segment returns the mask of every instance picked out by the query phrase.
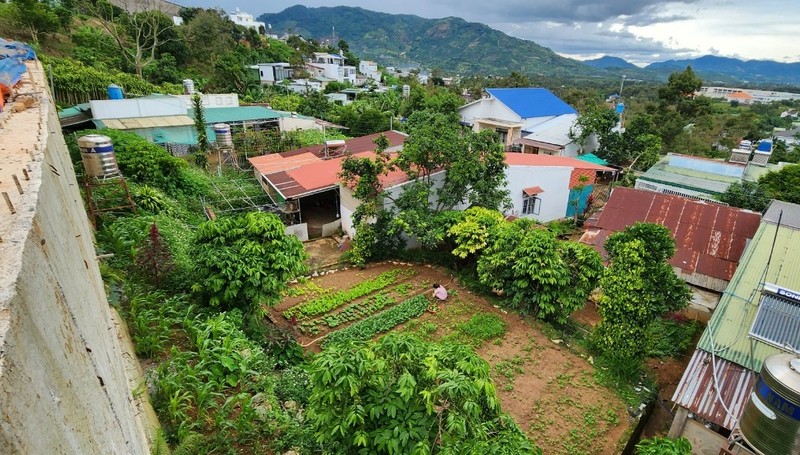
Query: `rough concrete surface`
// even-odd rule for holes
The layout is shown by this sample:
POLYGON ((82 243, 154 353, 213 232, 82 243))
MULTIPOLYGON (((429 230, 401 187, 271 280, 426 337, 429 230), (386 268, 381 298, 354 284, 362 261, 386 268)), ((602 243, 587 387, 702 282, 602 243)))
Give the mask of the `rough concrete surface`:
POLYGON ((18 91, 31 96, 37 101, 25 111, 0 113, 0 191, 8 193, 14 212, 0 196, 0 380, 0 452, 5 454, 149 454, 145 425, 139 418, 124 360, 125 355, 112 320, 93 246, 93 234, 84 210, 76 179, 40 64, 32 61, 18 91), (23 193, 17 188, 12 175, 17 175, 23 193))

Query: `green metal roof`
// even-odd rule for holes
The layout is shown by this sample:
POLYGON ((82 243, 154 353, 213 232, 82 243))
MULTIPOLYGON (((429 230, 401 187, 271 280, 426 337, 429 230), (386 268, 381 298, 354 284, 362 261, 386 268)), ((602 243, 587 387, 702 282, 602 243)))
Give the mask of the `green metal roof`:
POLYGON ((71 117, 77 115, 83 114, 90 110, 90 103, 81 103, 83 104, 78 104, 74 106, 62 109, 58 111, 58 117, 61 119, 71 117))
POLYGON ((745 171, 744 180, 751 181, 757 181, 760 177, 769 172, 777 171, 781 170, 783 166, 776 164, 769 163, 767 166, 748 165, 745 171))
POLYGON ((698 348, 708 352, 714 351, 715 355, 753 370, 760 371, 764 359, 770 355, 782 351, 762 342, 750 339, 748 335, 756 316, 764 283, 771 283, 783 288, 800 291, 800 205, 777 201, 773 201, 763 218, 755 235, 746 248, 737 268, 698 344, 698 348), (776 223, 778 214, 782 209, 783 215, 780 228, 776 223), (767 269, 771 251, 772 258, 767 269))
MULTIPOLYGON (((207 123, 224 123, 243 122, 261 120, 268 120, 291 116, 286 112, 277 111, 261 106, 240 106, 236 107, 208 108, 204 110, 205 119, 207 123)), ((194 118, 194 110, 190 109, 186 112, 189 117, 194 118)))
POLYGON ((577 157, 577 159, 604 166, 605 166, 609 165, 607 161, 595 155, 596 154, 588 153, 590 154, 585 154, 577 157))

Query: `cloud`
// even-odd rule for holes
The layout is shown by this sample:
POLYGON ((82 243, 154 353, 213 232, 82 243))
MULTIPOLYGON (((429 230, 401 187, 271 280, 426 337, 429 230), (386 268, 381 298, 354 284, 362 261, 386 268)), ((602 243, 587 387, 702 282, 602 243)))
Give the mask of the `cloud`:
POLYGON ((482 18, 489 21, 505 21, 518 20, 540 21, 544 20, 567 24, 593 22, 602 22, 621 17, 629 17, 634 18, 638 21, 657 20, 666 3, 675 4, 691 4, 701 0, 679 0, 671 2, 665 2, 661 0, 567 0, 549 1, 507 0, 496 3, 488 10, 485 1, 466 0, 447 0, 438 3, 448 4, 462 15, 468 15, 472 18, 482 18))
POLYGON ((693 53, 692 49, 681 47, 674 48, 654 39, 640 37, 615 24, 609 24, 602 27, 584 27, 576 28, 570 25, 560 24, 546 28, 539 22, 527 22, 512 28, 513 23, 500 23, 491 25, 502 30, 514 28, 514 35, 520 38, 527 39, 552 49, 560 54, 583 59, 596 57, 602 55, 613 55, 638 64, 643 64, 652 62, 656 53, 662 59, 685 57, 693 53))

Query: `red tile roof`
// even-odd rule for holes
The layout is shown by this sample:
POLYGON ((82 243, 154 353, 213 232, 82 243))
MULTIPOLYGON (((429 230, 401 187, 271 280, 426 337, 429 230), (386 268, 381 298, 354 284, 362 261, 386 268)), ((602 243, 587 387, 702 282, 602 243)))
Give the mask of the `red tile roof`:
POLYGON ((576 169, 587 169, 599 171, 615 171, 615 169, 574 158, 541 154, 532 154, 513 152, 506 152, 506 163, 510 166, 553 166, 570 167, 576 169))
MULTIPOLYGON (((338 175, 341 170, 341 163, 346 156, 341 156, 324 160, 324 145, 315 145, 291 151, 254 157, 249 159, 258 173, 262 174, 286 199, 301 197, 309 194, 334 188, 338 185, 339 181, 338 175)), ((346 155, 352 155, 360 157, 373 157, 375 147, 374 140, 382 133, 378 133, 345 141, 346 147, 346 155)), ((395 171, 382 178, 385 186, 392 186, 408 180, 402 171, 395 171)), ((393 131, 383 132, 390 141, 390 150, 403 144, 407 136, 393 131)))
POLYGON ((760 214, 736 208, 697 201, 681 197, 617 186, 599 216, 582 240, 604 254, 603 246, 608 236, 640 221, 660 224, 670 229, 676 241, 676 252, 670 263, 688 275, 697 274, 727 281, 731 279, 748 240, 753 237, 760 223, 760 214))
POLYGON ((542 193, 545 191, 539 186, 534 186, 532 187, 523 189, 523 191, 526 195, 530 196, 534 196, 542 193))

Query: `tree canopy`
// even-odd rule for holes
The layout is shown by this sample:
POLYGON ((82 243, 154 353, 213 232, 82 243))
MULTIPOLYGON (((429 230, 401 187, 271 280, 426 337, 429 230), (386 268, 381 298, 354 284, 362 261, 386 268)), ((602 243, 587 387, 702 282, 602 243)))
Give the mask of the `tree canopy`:
POLYGON ((195 235, 197 280, 192 289, 212 306, 224 309, 240 308, 249 312, 260 313, 262 304, 273 305, 280 301, 281 291, 287 287, 289 281, 304 272, 306 254, 301 243, 296 237, 285 234, 284 224, 276 215, 262 212, 251 212, 244 215, 226 217, 205 222, 198 227, 195 235))
POLYGON ((649 326, 657 318, 669 312, 680 310, 687 305, 691 295, 688 287, 675 273, 667 261, 675 253, 675 243, 668 229, 660 225, 645 223, 636 223, 623 231, 610 235, 604 246, 609 255, 610 264, 599 282, 603 292, 598 308, 602 319, 594 332, 595 341, 600 348, 611 356, 638 359, 645 355, 645 345, 642 341, 649 326))
POLYGON ((410 336, 390 334, 376 342, 330 346, 316 357, 310 368, 312 391, 308 406, 309 419, 314 428, 317 442, 336 453, 389 454, 393 453, 440 454, 540 454, 541 450, 531 444, 524 434, 508 416, 501 411, 488 364, 466 345, 427 343, 410 336))

